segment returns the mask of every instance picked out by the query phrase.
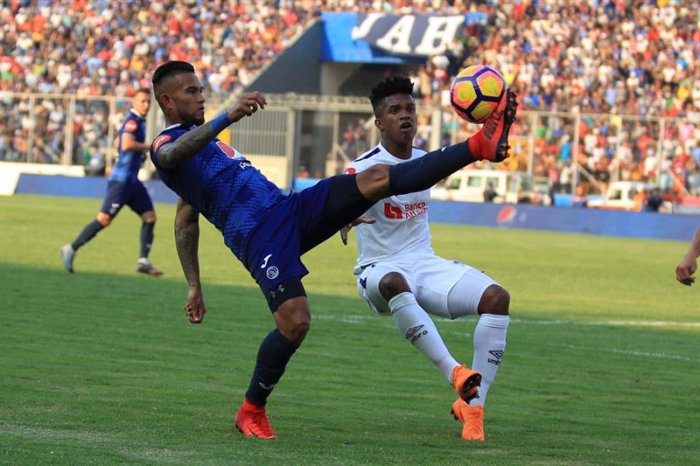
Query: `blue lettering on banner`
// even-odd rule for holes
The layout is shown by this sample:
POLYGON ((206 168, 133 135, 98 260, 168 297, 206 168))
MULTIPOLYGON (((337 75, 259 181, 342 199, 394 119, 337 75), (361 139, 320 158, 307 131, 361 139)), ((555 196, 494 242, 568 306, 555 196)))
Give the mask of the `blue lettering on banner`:
POLYGON ((443 16, 431 14, 407 15, 401 15, 378 13, 371 13, 366 15, 358 15, 357 25, 352 30, 352 40, 363 40, 374 46, 393 54, 427 56, 441 53, 450 46, 458 30, 467 21, 464 15, 443 16))

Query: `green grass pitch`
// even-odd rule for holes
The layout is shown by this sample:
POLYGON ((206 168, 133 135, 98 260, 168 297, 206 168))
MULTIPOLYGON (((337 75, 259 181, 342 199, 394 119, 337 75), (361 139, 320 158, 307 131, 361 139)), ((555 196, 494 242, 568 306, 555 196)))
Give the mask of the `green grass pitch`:
MULTIPOLYGON (((183 308, 186 289, 173 244, 173 206, 160 204, 152 261, 166 273, 159 280, 135 273, 140 220, 127 209, 77 255, 75 276, 64 272, 57 248, 72 239, 98 210, 100 201, 32 196, 0 197, 0 295, 2 299, 0 334, 0 464, 182 464, 186 465, 475 464, 697 464, 700 452, 700 286, 685 288, 674 281, 674 266, 686 249, 685 243, 437 225, 433 229, 435 251, 485 270, 511 291, 511 323, 506 354, 488 400, 485 418, 487 441, 476 444, 461 442, 458 423, 448 414, 455 395, 433 366, 399 336, 391 319, 373 315, 357 297, 351 271, 355 247, 344 248, 336 237, 304 257, 311 274, 304 281, 312 303, 312 329, 270 400, 267 411, 280 439, 268 442, 241 438, 230 420, 246 389, 258 346, 273 324, 261 293, 212 228, 203 222, 199 253, 208 312, 203 326, 188 325, 183 308)), ((451 322, 437 320, 438 327, 455 356, 470 363, 474 317, 451 322)))

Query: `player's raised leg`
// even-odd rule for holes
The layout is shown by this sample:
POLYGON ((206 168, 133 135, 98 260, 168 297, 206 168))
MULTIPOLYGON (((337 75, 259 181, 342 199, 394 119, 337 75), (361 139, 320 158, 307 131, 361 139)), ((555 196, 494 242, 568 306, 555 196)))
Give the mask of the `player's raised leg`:
POLYGON ((484 123, 481 129, 466 141, 431 152, 416 160, 394 165, 376 165, 357 174, 357 186, 364 197, 372 201, 376 201, 392 195, 421 191, 429 188, 452 173, 477 160, 487 160, 499 162, 508 157, 508 135, 517 113, 517 98, 515 93, 509 89, 501 100, 497 109, 484 123))

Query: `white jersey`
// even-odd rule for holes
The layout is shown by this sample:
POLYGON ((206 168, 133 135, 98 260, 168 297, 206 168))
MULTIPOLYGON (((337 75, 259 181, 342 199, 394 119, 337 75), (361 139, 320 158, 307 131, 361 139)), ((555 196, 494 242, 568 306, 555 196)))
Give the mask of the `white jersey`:
MULTIPOLYGON (((428 212, 430 197, 430 189, 419 192, 392 196, 379 201, 366 212, 365 216, 377 219, 375 224, 361 224, 356 227, 356 235, 359 255, 354 271, 357 274, 367 265, 380 261, 405 259, 410 255, 434 255, 431 243, 431 237, 428 220, 428 212)), ((346 172, 351 173, 360 172, 376 164, 394 165, 419 158, 427 153, 422 150, 413 148, 411 158, 404 160, 391 155, 381 144, 354 160, 346 172)))

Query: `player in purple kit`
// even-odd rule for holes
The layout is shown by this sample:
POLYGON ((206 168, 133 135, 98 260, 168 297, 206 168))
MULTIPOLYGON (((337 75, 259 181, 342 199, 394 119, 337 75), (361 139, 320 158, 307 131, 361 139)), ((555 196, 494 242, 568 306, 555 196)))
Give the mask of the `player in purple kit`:
MULTIPOLYGON (((267 418, 265 408, 268 397, 283 374, 288 362, 310 329, 310 306, 301 280, 308 272, 299 258, 357 218, 378 200, 392 195, 425 190, 451 173, 478 159, 501 161, 507 157, 509 129, 515 118, 517 104, 514 93, 509 92, 482 130, 464 142, 429 153, 415 161, 392 166, 378 164, 358 174, 330 177, 301 192, 286 194, 269 181, 237 151, 216 138, 223 129, 265 107, 266 99, 259 92, 245 93, 230 110, 208 122, 204 121, 205 103, 202 86, 191 64, 174 60, 161 66, 153 74, 154 93, 169 125, 151 144, 151 157, 162 179, 179 197, 175 221, 176 248, 188 286, 185 310, 190 323, 201 324, 206 312, 200 281, 198 251, 200 213, 222 232, 226 244, 256 280, 268 302, 276 327, 261 343, 252 377, 243 402, 234 418, 234 424, 246 437, 277 438, 267 418)), ((470 375, 458 381, 454 388, 461 395, 473 397, 480 379, 478 372, 469 371, 470 375)), ((406 116, 408 133, 415 130, 406 116)))
POLYGON ((159 276, 163 273, 154 267, 148 258, 153 241, 156 216, 152 201, 144 185, 138 178, 138 173, 145 157, 145 152, 150 146, 145 143, 146 135, 146 116, 150 107, 150 89, 139 89, 133 97, 130 110, 119 131, 118 138, 118 159, 109 176, 106 196, 95 220, 86 225, 74 241, 61 247, 60 251, 64 265, 68 272, 74 273, 73 264, 77 250, 93 238, 103 229, 109 226, 124 205, 128 205, 143 220, 140 237, 140 254, 136 266, 136 271, 153 276, 159 276))

